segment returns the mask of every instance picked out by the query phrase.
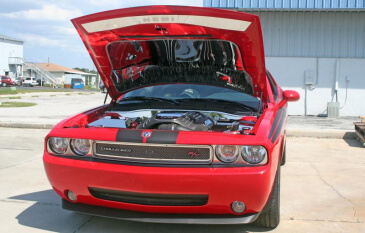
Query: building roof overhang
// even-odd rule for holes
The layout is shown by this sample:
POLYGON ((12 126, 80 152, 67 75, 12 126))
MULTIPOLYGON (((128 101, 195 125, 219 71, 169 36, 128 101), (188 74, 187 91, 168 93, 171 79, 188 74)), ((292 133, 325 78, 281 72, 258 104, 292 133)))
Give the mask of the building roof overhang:
POLYGON ((13 38, 0 34, 0 41, 11 42, 17 42, 23 44, 24 42, 24 41, 17 39, 13 38))

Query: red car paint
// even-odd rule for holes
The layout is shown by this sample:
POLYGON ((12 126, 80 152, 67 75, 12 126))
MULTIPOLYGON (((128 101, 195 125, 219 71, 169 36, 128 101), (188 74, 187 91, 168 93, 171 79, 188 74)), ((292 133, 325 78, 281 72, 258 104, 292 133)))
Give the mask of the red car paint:
MULTIPOLYGON (((181 35, 185 38, 212 38, 233 41, 238 47, 243 55, 243 65, 248 73, 253 77, 255 92, 258 97, 259 93, 266 88, 266 73, 261 26, 258 16, 249 14, 245 14, 233 11, 213 9, 209 8, 170 6, 150 6, 148 7, 140 7, 103 12, 74 19, 72 21, 81 37, 99 72, 107 88, 109 87, 109 94, 112 98, 116 99, 122 94, 115 91, 113 82, 108 81, 111 74, 110 63, 105 45, 122 39, 126 40, 132 40, 137 38, 141 40, 156 37, 161 37, 165 36, 164 32, 168 32, 168 35, 181 35), (251 23, 249 27, 243 32, 212 28, 189 24, 163 23, 163 18, 156 23, 142 23, 132 26, 107 30, 100 32, 88 33, 83 25, 97 21, 108 20, 125 17, 142 16, 171 15, 183 15, 202 16, 218 18, 222 18, 247 21, 251 23), (156 26, 166 28, 166 31, 162 31, 156 30, 156 26)), ((263 100, 267 99, 266 92, 263 92, 263 100)))
POLYGON ((14 81, 8 76, 1 76, 1 85, 4 86, 15 85, 14 81))
MULTIPOLYGON (((45 139, 44 164, 49 181, 58 195, 69 203, 83 204, 148 213, 193 214, 237 216, 245 216, 262 212, 271 195, 277 171, 283 156, 287 110, 287 101, 297 101, 300 95, 294 91, 282 91, 265 70, 264 55, 260 23, 258 17, 254 15, 224 10, 193 7, 163 6, 149 6, 109 11, 86 16, 72 20, 95 64, 112 99, 111 103, 68 118, 55 126, 45 139), (235 134, 207 131, 168 131, 153 129, 144 130, 136 129, 137 122, 133 121, 129 129, 89 127, 89 124, 103 117, 110 117, 116 120, 123 117, 114 112, 107 112, 127 91, 118 92, 111 78, 113 67, 122 68, 131 66, 133 58, 120 65, 125 60, 123 56, 107 52, 106 45, 120 40, 127 41, 169 37, 191 39, 195 38, 228 40, 236 44, 242 56, 237 58, 236 66, 243 66, 237 70, 246 70, 252 78, 253 96, 260 97, 263 103, 262 112, 259 117, 245 116, 241 118, 243 125, 254 125, 251 129, 235 134), (173 132, 175 136, 173 144, 180 145, 260 145, 267 149, 267 162, 259 166, 243 166, 236 164, 214 163, 202 166, 179 165, 167 166, 163 164, 120 163, 95 159, 92 153, 82 157, 57 155, 50 150, 49 139, 55 137, 74 139, 87 139, 92 141, 117 142, 119 138, 137 137, 141 146, 145 143, 153 144, 155 140, 159 140, 156 135, 169 135, 173 132), (118 190, 142 194, 209 195, 207 203, 201 206, 178 206, 148 205, 119 202, 97 198, 90 194, 90 187, 111 190, 118 190), (148 20, 161 15, 185 15, 224 18, 249 22, 247 29, 239 32, 231 30, 191 24, 164 22, 151 23, 148 20), (142 15, 147 17, 133 25, 120 27, 104 23, 122 19, 126 21, 142 15), (231 203, 238 200, 245 203, 247 209, 239 215, 232 210, 231 203), (68 189, 77 195, 77 201, 72 201, 67 195, 68 189), (95 30, 101 25, 112 27, 106 30, 95 30), (86 27, 92 23, 93 27, 86 27)), ((131 67, 132 74, 130 78, 134 81, 140 79, 139 70, 131 67)), ((191 157, 199 157, 200 153, 192 150, 187 153, 191 157)), ((139 64, 153 55, 148 52, 143 59, 137 58, 139 64)), ((225 82, 232 83, 230 77, 223 76, 225 82)), ((133 47, 124 49, 133 52, 133 47)))

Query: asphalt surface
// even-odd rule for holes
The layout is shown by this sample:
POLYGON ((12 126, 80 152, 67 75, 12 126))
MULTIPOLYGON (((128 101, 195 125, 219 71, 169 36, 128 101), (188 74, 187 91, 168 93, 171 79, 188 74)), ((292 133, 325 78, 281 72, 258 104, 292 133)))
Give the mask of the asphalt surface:
POLYGON ((43 167, 42 158, 44 139, 49 130, 40 129, 0 128, 0 232, 153 232, 197 232, 201 233, 230 232, 281 232, 285 233, 320 232, 345 232, 358 233, 365 232, 365 192, 364 185, 365 175, 364 171, 365 167, 364 149, 359 147, 359 143, 351 139, 326 139, 291 137, 287 138, 287 164, 282 167, 281 180, 281 224, 273 231, 248 225, 219 226, 207 225, 185 225, 140 223, 89 216, 63 210, 60 205, 61 201, 52 189, 46 177, 43 167))

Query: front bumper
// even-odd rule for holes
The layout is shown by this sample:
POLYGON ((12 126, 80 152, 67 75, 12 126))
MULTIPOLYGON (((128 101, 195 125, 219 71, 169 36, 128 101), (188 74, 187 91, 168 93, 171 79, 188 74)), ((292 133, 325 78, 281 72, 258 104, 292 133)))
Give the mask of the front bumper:
POLYGON ((77 203, 72 203, 63 199, 62 202, 62 208, 64 209, 86 214, 103 217, 106 217, 131 221, 157 223, 184 224, 213 224, 217 225, 230 224, 248 224, 254 222, 258 217, 260 213, 252 214, 246 214, 242 216, 226 215, 208 215, 180 214, 164 214, 148 213, 116 209, 77 203))
MULTIPOLYGON (((72 203, 72 206, 83 206, 82 204, 105 207, 112 212, 117 211, 110 208, 136 212, 167 214, 209 215, 209 217, 194 217, 198 223, 207 223, 215 219, 223 217, 229 223, 248 223, 255 220, 264 207, 270 195, 275 174, 270 163, 264 166, 256 167, 238 167, 222 168, 206 167, 202 168, 184 167, 161 167, 137 166, 78 160, 53 156, 45 152, 44 157, 44 164, 48 178, 53 188, 63 199, 68 200, 66 193, 69 189, 77 195, 77 201, 72 203), (90 187, 138 193, 196 195, 209 195, 207 204, 200 206, 169 206, 133 204, 95 198, 89 191, 90 187), (232 211, 230 204, 235 201, 242 201, 246 206, 246 211, 239 215, 232 211)), ((164 222, 166 215, 161 218, 153 218, 147 217, 139 220, 154 222, 164 222)), ((175 222, 195 222, 185 217, 177 217, 175 222)), ((103 215, 99 210, 95 212, 83 211, 83 207, 78 212, 88 212, 95 215, 103 215)), ((126 219, 122 214, 120 218, 126 219)), ((66 209, 71 209, 68 204, 66 209)))

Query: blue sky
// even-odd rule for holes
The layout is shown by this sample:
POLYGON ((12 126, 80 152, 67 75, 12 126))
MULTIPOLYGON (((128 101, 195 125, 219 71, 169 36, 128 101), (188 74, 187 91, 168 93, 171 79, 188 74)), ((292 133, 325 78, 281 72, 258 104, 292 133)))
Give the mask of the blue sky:
POLYGON ((180 5, 203 6, 203 0, 136 0, 129 1, 123 0, 61 0, 57 1, 51 0, 2 0, 0 4, 0 34, 19 39, 24 41, 24 58, 29 61, 38 62, 47 62, 49 57, 50 62, 69 67, 80 67, 94 69, 93 64, 79 36, 70 21, 73 18, 102 11, 128 7, 148 5, 180 5))

